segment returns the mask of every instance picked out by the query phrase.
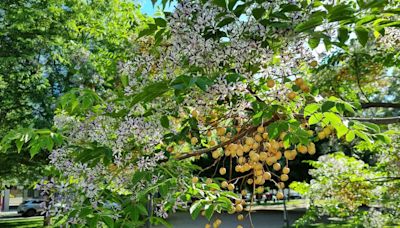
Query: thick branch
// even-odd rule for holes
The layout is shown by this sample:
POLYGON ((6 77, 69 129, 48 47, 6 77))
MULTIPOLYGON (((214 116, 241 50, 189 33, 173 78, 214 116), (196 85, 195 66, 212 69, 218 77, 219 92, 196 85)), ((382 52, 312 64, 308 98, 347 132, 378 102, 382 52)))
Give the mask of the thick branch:
POLYGON ((400 108, 400 103, 391 103, 375 102, 370 102, 368 103, 362 103, 361 105, 363 109, 371 108, 375 107, 390 108, 398 108, 396 109, 400 108))
MULTIPOLYGON (((368 122, 378 124, 389 124, 400 123, 400 116, 395 116, 397 117, 384 117, 380 118, 376 117, 343 117, 343 119, 348 120, 353 120, 363 122, 368 122)), ((295 118, 298 119, 304 119, 304 115, 302 114, 294 114, 295 118)), ((308 118, 309 117, 305 118, 308 119, 308 118)))
MULTIPOLYGON (((228 145, 239 140, 245 136, 252 133, 257 130, 257 127, 259 126, 252 126, 248 128, 239 132, 239 134, 238 134, 231 139, 215 146, 213 147, 196 150, 178 157, 175 159, 180 160, 181 160, 206 153, 211 152, 226 145, 228 145)), ((276 115, 268 121, 263 124, 265 126, 266 126, 272 123, 278 119, 278 116, 276 115)))
POLYGON ((391 117, 375 118, 371 118, 353 117, 347 117, 346 119, 359 121, 362 122, 368 122, 378 124, 387 124, 400 123, 400 116, 396 116, 398 117, 391 117))

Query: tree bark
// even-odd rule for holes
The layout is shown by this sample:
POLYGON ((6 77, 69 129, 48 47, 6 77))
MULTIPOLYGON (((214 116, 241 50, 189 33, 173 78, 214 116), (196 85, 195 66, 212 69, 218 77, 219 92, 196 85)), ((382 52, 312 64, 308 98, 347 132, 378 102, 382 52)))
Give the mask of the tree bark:
POLYGON ((372 108, 380 108, 378 107, 385 108, 394 108, 399 109, 400 107, 400 103, 392 103, 376 102, 371 102, 367 103, 362 103, 361 106, 363 109, 372 108))

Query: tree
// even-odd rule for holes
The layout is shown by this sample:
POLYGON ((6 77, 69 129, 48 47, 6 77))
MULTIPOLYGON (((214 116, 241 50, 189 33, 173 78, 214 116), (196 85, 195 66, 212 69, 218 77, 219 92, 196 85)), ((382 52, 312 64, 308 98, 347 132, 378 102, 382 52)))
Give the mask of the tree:
MULTIPOLYGON (((54 169, 54 179, 44 181, 37 187, 50 193, 51 205, 63 205, 55 215, 54 226, 65 223, 76 224, 136 227, 147 221, 169 225, 165 220, 168 212, 192 202, 189 210, 194 219, 203 211, 208 220, 218 216, 213 213, 223 211, 243 213, 243 197, 235 193, 247 187, 253 194, 263 192, 265 181, 271 181, 279 190, 277 198, 284 198, 282 191, 290 175, 289 161, 316 153, 315 142, 332 139, 342 142, 351 142, 356 139, 364 141, 366 146, 371 147, 373 141, 388 141, 388 136, 375 124, 367 121, 378 122, 387 119, 365 118, 360 120, 356 106, 340 98, 318 96, 317 88, 305 79, 304 75, 319 63, 314 60, 311 50, 304 44, 304 39, 309 37, 311 46, 322 39, 326 46, 347 47, 346 39, 329 36, 328 31, 342 29, 339 25, 345 25, 355 33, 361 45, 365 45, 370 31, 383 33, 386 27, 397 25, 397 3, 352 2, 324 4, 320 2, 240 1, 180 1, 172 14, 153 18, 140 25, 130 51, 130 59, 122 63, 110 89, 99 92, 91 88, 76 88, 63 95, 56 112, 54 129, 46 134, 63 136, 63 144, 51 152, 50 162, 54 169), (222 179, 203 179, 191 175, 197 168, 190 161, 199 156, 212 156, 222 179), (147 214, 145 207, 149 200, 148 194, 153 196, 155 214, 147 214), (384 22, 380 20, 387 13, 393 16, 384 22), (64 197, 58 203, 55 192, 64 197), (233 170, 243 175, 233 178, 233 170), (219 167, 224 161, 229 161, 226 167, 219 167)), ((48 146, 31 137, 22 144, 18 141, 26 135, 17 131, 5 137, 3 148, 20 145, 25 148, 37 145, 38 151, 48 146)), ((218 227, 222 221, 216 219, 213 223, 218 227)), ((33 134, 41 134, 34 128, 33 134)))
MULTIPOLYGON (((130 47, 129 40, 134 33, 139 20, 147 20, 137 13, 137 8, 134 4, 124 1, 103 1, 89 2, 77 0, 56 1, 50 0, 31 0, 27 1, 1 1, 0 6, 2 18, 0 25, 1 30, 0 63, 0 127, 0 137, 7 139, 6 135, 15 135, 21 131, 33 137, 29 128, 50 128, 53 124, 54 113, 58 97, 72 88, 78 87, 95 89, 98 93, 102 93, 110 87, 117 72, 118 62, 126 58, 130 47), (113 8, 111 12, 104 12, 105 8, 113 8)), ((47 164, 47 155, 36 156, 29 162, 29 150, 32 157, 40 150, 36 147, 31 147, 24 150, 17 145, 2 155, 1 175, 3 180, 13 176, 25 178, 32 176, 41 175, 42 166, 47 164), (27 171, 26 175, 21 175, 22 170, 27 171)), ((49 151, 53 150, 50 141, 45 136, 41 138, 49 151)))

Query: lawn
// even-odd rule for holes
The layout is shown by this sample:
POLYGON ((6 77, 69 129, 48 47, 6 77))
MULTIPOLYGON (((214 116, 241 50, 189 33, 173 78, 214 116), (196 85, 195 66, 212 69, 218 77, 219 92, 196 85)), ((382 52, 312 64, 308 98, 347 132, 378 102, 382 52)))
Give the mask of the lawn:
POLYGON ((33 217, 31 218, 19 218, 1 219, 0 222, 0 227, 4 228, 13 227, 24 228, 39 227, 43 227, 43 217, 33 217))

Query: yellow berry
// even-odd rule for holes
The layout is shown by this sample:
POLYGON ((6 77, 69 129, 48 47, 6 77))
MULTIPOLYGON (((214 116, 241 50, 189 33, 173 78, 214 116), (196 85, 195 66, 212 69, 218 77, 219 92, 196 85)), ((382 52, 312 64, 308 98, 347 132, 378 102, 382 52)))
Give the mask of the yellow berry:
POLYGON ((193 145, 197 144, 198 140, 196 137, 192 137, 191 140, 191 144, 193 145))
POLYGON ((191 113, 193 118, 197 118, 199 114, 196 110, 193 110, 192 113, 191 113))
POLYGON ((261 134, 262 133, 264 133, 265 129, 263 126, 259 126, 257 129, 257 132, 261 134))
POLYGON ((311 68, 312 67, 316 67, 318 64, 318 62, 314 60, 311 62, 310 63, 311 68))
POLYGON ((271 79, 270 78, 267 82, 267 86, 270 88, 274 87, 275 85, 275 81, 271 79))
POLYGON ((270 180, 272 176, 270 172, 266 172, 263 174, 263 178, 266 180, 270 180))
POLYGON ((227 188, 228 186, 228 182, 227 181, 223 181, 221 184, 222 189, 223 188, 227 188))
POLYGON ((235 208, 235 211, 239 213, 243 211, 243 206, 241 204, 237 204, 235 208))
POLYGON ((326 136, 330 135, 332 132, 330 128, 328 127, 327 127, 323 129, 323 133, 324 132, 326 136))
POLYGON ((307 147, 303 145, 298 145, 297 147, 297 151, 300 153, 304 154, 307 153, 307 147))
POLYGON ((276 197, 279 201, 280 200, 284 198, 284 196, 282 192, 278 192, 276 195, 276 197))
POLYGON ((217 130, 217 135, 219 136, 223 136, 226 132, 226 128, 222 127, 218 127, 217 130))
POLYGON ((282 170, 282 173, 287 174, 290 172, 290 168, 286 167, 285 166, 282 170))
POLYGON ((210 178, 207 178, 206 180, 206 184, 210 184, 214 181, 210 178))
POLYGON ((298 86, 302 86, 300 85, 304 84, 304 80, 301 78, 297 78, 296 80, 295 78, 295 84, 298 86))
POLYGON ((219 169, 219 173, 222 175, 225 175, 226 173, 226 168, 223 167, 219 169))
POLYGON ((295 99, 297 95, 296 92, 292 91, 293 92, 289 92, 287 95, 287 96, 290 100, 294 100, 295 99))
POLYGON ((229 191, 233 191, 235 187, 234 184, 233 185, 232 183, 228 185, 228 189, 229 191))
POLYGON ((264 187, 262 186, 257 187, 257 190, 256 190, 258 194, 260 194, 264 192, 264 187))
POLYGON ((247 181, 247 182, 249 185, 253 184, 253 179, 249 178, 247 181))
POLYGON ((276 171, 278 171, 282 168, 281 167, 280 163, 276 163, 273 165, 273 169, 276 171))
POLYGON ((206 224, 205 227, 206 228, 211 228, 211 225, 210 224, 206 224))
POLYGON ((289 177, 287 174, 282 174, 280 177, 281 180, 285 182, 286 181, 290 178, 289 177))
POLYGON ((192 179, 192 183, 197 183, 199 180, 199 178, 197 177, 193 177, 192 179))
POLYGON ((326 136, 325 132, 323 131, 322 131, 317 134, 317 135, 320 140, 324 139, 326 136))
POLYGON ((241 214, 240 213, 237 217, 238 220, 240 221, 244 220, 244 216, 241 214))

